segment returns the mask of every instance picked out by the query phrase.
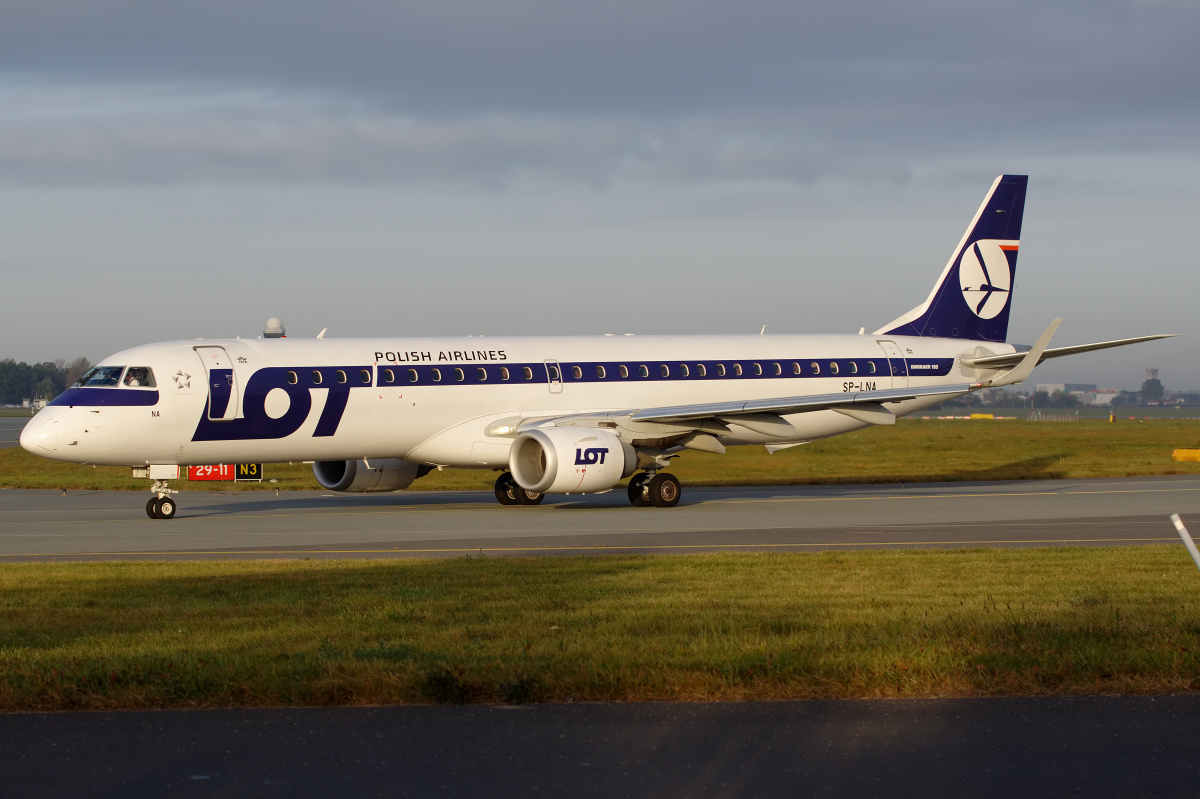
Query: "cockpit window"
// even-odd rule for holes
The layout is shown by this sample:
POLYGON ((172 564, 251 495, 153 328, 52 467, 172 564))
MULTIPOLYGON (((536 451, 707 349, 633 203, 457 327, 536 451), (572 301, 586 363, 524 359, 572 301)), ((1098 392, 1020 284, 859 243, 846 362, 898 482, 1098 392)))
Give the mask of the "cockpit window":
POLYGON ((121 374, 124 368, 123 366, 102 366, 92 369, 77 381, 76 386, 102 387, 118 386, 121 374))
POLYGON ((130 367, 126 372, 123 382, 125 386, 134 387, 156 387, 156 383, 152 371, 149 367, 130 367))

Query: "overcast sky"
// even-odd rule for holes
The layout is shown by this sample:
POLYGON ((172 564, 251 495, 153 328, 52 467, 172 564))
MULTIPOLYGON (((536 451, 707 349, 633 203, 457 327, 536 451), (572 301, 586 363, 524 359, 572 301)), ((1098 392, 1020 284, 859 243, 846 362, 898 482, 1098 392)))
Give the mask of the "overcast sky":
POLYGON ((1064 316, 1058 346, 1164 331, 1181 338, 1044 364, 1033 379, 1137 388, 1153 365, 1168 388, 1200 388, 1195 242, 1200 201, 1200 4, 1187 0, 971 3, 908 0, 807 4, 783 0, 407 2, 0 0, 0 356, 29 361, 85 356, 97 360, 127 346, 169 338, 255 336, 269 315, 281 316, 291 336, 498 334, 758 332, 849 332, 881 326, 923 300, 994 177, 1004 171, 1031 175, 1009 340, 1028 343, 1056 316, 1064 316))

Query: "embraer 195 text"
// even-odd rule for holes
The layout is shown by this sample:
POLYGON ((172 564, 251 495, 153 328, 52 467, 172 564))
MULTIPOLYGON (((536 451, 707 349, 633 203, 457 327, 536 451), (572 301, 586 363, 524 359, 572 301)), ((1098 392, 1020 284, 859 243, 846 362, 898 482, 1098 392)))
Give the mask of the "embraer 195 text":
POLYGON ((179 466, 239 462, 311 461, 319 484, 339 493, 400 491, 435 467, 501 469, 494 491, 501 504, 538 504, 545 495, 608 492, 629 476, 628 497, 635 506, 675 506, 682 495, 679 481, 665 470, 672 459, 689 450, 722 453, 731 445, 764 445, 775 450, 879 424, 983 388, 1020 383, 1045 359, 1165 337, 1156 335, 1047 350, 1060 319, 1053 321, 1032 347, 1024 351, 1005 343, 1028 177, 1008 175, 997 178, 928 297, 921 305, 870 335, 615 336, 591 337, 191 340, 137 346, 109 357, 50 403, 24 429, 19 443, 31 453, 62 461, 133 466, 134 475, 153 479, 147 511, 152 518, 171 518, 177 510, 167 480, 178 477, 179 466))

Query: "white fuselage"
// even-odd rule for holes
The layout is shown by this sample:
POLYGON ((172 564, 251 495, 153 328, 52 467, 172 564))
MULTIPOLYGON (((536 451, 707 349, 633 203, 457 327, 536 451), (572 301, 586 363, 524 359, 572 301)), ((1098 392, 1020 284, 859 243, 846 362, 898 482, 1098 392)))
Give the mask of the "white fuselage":
MULTIPOLYGON (((511 438, 488 433, 502 419, 532 420, 570 415, 716 402, 962 383, 981 375, 960 365, 958 355, 1013 353, 1011 345, 949 339, 865 335, 642 336, 462 338, 198 340, 157 343, 125 350, 104 360, 101 365, 150 368, 156 385, 69 389, 28 424, 21 445, 44 457, 75 462, 124 465, 302 461, 384 458, 455 467, 500 468, 507 465, 511 438)), ((809 441, 864 427, 865 423, 831 410, 786 415, 797 434, 781 439, 734 425, 724 444, 776 444, 809 441)), ((892 407, 899 416, 941 401, 945 397, 910 400, 892 407)))

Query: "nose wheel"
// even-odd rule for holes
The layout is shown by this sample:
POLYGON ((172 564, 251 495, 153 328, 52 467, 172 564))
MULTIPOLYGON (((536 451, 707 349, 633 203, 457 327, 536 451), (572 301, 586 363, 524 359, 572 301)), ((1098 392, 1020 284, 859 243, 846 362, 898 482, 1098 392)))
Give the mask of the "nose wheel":
POLYGON ((153 519, 169 519, 174 517, 177 507, 173 500, 169 497, 154 497, 147 502, 146 509, 147 515, 153 519))
POLYGON ((169 494, 174 493, 165 480, 157 480, 150 489, 157 495, 146 502, 146 512, 150 519, 172 519, 177 511, 177 505, 169 494))

